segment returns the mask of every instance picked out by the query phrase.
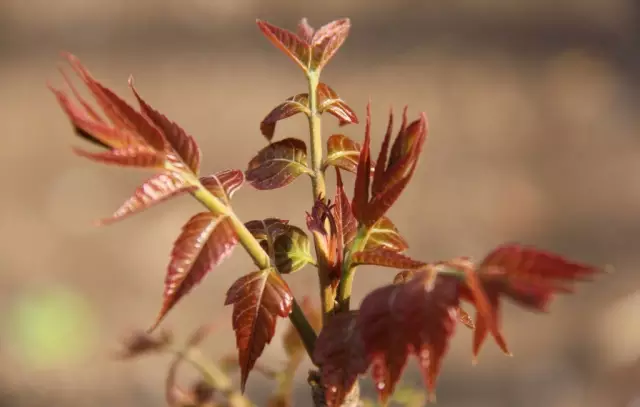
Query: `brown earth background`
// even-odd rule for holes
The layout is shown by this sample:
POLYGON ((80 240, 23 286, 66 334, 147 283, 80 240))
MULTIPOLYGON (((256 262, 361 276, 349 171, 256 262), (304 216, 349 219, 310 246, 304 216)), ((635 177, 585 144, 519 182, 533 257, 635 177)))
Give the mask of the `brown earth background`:
MULTIPOLYGON (((411 245, 409 255, 431 260, 467 255, 479 258, 498 243, 514 241, 532 244, 593 264, 614 264, 617 273, 580 287, 578 295, 557 299, 549 317, 506 306, 504 328, 515 357, 504 358, 493 343, 486 346, 476 367, 471 366, 470 333, 460 329, 447 356, 438 389, 439 405, 447 407, 628 407, 640 405, 640 220, 640 123, 638 119, 640 56, 640 0, 465 0, 325 1, 191 0, 0 0, 0 209, 0 406, 163 406, 163 379, 168 360, 152 358, 133 363, 113 362, 108 355, 129 330, 148 326, 160 306, 163 278, 170 248, 183 222, 200 207, 184 197, 107 228, 96 229, 91 222, 112 212, 147 174, 96 165, 72 155, 69 147, 75 143, 68 122, 44 84, 62 84, 56 68, 63 49, 78 55, 98 79, 130 99, 126 79, 133 73, 139 90, 147 100, 197 137, 204 154, 203 173, 241 167, 266 143, 259 132, 259 121, 277 102, 306 89, 301 72, 262 37, 253 23, 257 17, 291 28, 305 15, 315 26, 346 15, 352 19, 351 35, 322 77, 362 116, 369 96, 373 102, 374 141, 381 141, 388 107, 408 104, 411 117, 426 110, 431 125, 425 154, 412 184, 390 214, 411 245)), ((205 321, 219 326, 205 350, 218 356, 235 349, 228 308, 222 308, 224 292, 233 280, 252 269, 247 256, 240 249, 174 309, 163 325, 182 337, 205 321)), ((301 226, 310 204, 309 186, 302 178, 288 188, 260 193, 247 186, 237 194, 233 205, 244 220, 277 215, 301 226)), ((390 282, 391 271, 366 267, 356 277, 355 304, 373 287, 390 282)), ((297 295, 315 295, 316 274, 308 268, 287 278, 297 295)), ((306 137, 306 123, 300 116, 279 124, 276 135, 306 137)), ((263 405, 271 384, 254 374, 247 386, 257 405, 263 405)), ((324 119, 324 137, 339 131, 360 140, 362 124, 339 129, 331 117, 324 119)), ((279 363, 284 354, 277 338, 261 358, 266 363, 279 363)), ((300 370, 295 406, 309 405, 304 370, 300 370)), ((421 383, 413 362, 405 382, 421 383)))

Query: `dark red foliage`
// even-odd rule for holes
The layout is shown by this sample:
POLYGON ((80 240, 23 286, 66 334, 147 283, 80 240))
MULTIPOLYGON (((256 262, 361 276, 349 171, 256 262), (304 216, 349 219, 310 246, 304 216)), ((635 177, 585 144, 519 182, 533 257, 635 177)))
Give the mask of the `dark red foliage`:
POLYGON ((238 279, 229 289, 226 296, 225 305, 233 305, 233 328, 236 334, 236 344, 239 351, 239 361, 241 372, 241 390, 244 391, 248 376, 265 347, 272 339, 275 333, 276 321, 277 317, 287 317, 291 311, 293 296, 286 282, 272 269, 267 269, 250 273, 238 279))
POLYGON ((321 332, 317 340, 313 358, 316 363, 321 367, 322 382, 326 389, 325 396, 327 407, 340 406, 360 375, 366 372, 368 365, 364 351, 364 346, 357 322, 358 311, 351 311, 332 316, 327 324, 321 332))

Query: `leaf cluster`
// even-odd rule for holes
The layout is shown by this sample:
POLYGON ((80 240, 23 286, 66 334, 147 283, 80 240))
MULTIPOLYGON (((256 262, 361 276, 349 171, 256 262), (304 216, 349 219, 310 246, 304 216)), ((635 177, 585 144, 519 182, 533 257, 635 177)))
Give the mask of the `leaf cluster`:
MULTIPOLYGON (((225 169, 206 176, 200 175, 201 151, 195 139, 184 129, 148 104, 129 80, 137 109, 95 79, 74 55, 64 54, 70 66, 92 95, 98 110, 83 98, 63 69, 69 92, 50 87, 79 137, 93 143, 97 151, 74 148, 76 154, 100 163, 155 171, 103 224, 112 223, 175 197, 190 194, 207 208, 187 220, 174 243, 166 273, 162 305, 148 332, 154 331, 171 309, 241 245, 254 260, 255 268, 242 275, 228 288, 224 303, 233 307, 232 322, 238 353, 235 360, 240 371, 240 387, 243 392, 251 371, 258 369, 257 361, 275 335, 277 319, 290 317, 292 325, 284 340, 291 364, 285 369, 290 377, 306 352, 319 369, 326 405, 341 406, 360 376, 369 371, 375 382, 380 401, 386 403, 395 390, 410 355, 418 360, 428 392, 433 394, 442 364, 458 322, 473 330, 472 354, 475 359, 487 336, 492 336, 502 351, 510 355, 500 324, 501 301, 508 298, 527 310, 546 311, 555 294, 573 292, 573 282, 590 278, 600 270, 527 245, 509 243, 498 246, 477 263, 466 257, 437 261, 415 259, 406 254, 409 245, 387 214, 411 181, 428 137, 428 123, 424 112, 411 121, 405 106, 398 129, 394 130, 394 114, 391 110, 377 156, 372 155, 372 123, 370 103, 367 107, 362 143, 340 133, 321 139, 320 117, 326 112, 338 119, 340 125, 359 123, 356 113, 331 87, 319 81, 321 72, 347 38, 351 22, 347 19, 336 20, 315 31, 304 18, 295 33, 259 20, 257 24, 263 35, 303 70, 309 90, 287 98, 266 115, 258 127, 268 143, 249 159, 245 169, 225 169), (234 194, 246 183, 258 191, 286 187, 302 175, 310 177, 314 199, 306 212, 306 230, 283 219, 270 217, 242 222, 232 208, 234 194), (299 304, 285 277, 310 265, 317 270, 320 278, 322 308, 316 323, 299 304), (349 303, 356 270, 363 264, 398 269, 387 285, 370 292, 356 310, 349 303), (276 123, 301 113, 309 120, 309 151, 305 141, 297 138, 275 139, 276 123), (325 174, 333 166, 337 179, 332 200, 327 197, 325 174), (342 172, 355 174, 355 185, 350 197, 343 184, 342 172), (476 315, 472 318, 462 307, 471 307, 476 315)), ((128 348, 130 354, 162 348, 169 340, 155 341, 143 336, 128 348)), ((284 395, 290 381, 281 381, 284 395)), ((210 394, 201 388, 196 394, 210 394)))

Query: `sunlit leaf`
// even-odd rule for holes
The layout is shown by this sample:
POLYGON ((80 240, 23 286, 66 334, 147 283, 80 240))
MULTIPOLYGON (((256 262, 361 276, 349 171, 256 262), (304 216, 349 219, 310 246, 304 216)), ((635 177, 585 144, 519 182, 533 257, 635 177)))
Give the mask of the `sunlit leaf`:
POLYGON ((423 113, 420 118, 409 125, 405 130, 400 132, 394 143, 388 165, 382 174, 378 169, 382 166, 378 160, 374 178, 374 185, 379 185, 380 190, 373 194, 368 206, 366 217, 363 222, 367 225, 371 225, 381 218, 399 197, 412 177, 415 171, 424 142, 426 140, 427 130, 426 118, 423 113), (401 145, 403 149, 401 150, 403 155, 393 162, 396 145, 401 145), (376 184, 376 178, 381 180, 376 184))
POLYGON ((360 153, 356 174, 356 179, 354 189, 354 195, 352 205, 354 215, 358 221, 362 223, 366 220, 370 193, 370 171, 371 167, 370 148, 371 114, 371 105, 369 101, 367 105, 366 113, 365 136, 365 140, 360 153))
POLYGON ((319 83, 317 88, 318 104, 318 110, 322 113, 327 112, 331 114, 339 120, 339 125, 343 126, 347 124, 358 124, 358 119, 354 111, 340 98, 336 92, 327 85, 323 83, 319 83))
POLYGON ((68 54, 64 55, 76 73, 82 80, 93 95, 96 101, 101 108, 106 117, 110 120, 115 127, 122 129, 126 129, 134 133, 150 147, 157 151, 164 151, 167 142, 163 135, 160 131, 152 122, 109 89, 94 79, 89 72, 74 55, 68 54))
POLYGON ((335 217, 339 241, 342 242, 342 247, 338 247, 341 254, 343 249, 343 248, 351 243, 355 237, 357 232, 357 221, 353 214, 351 204, 345 192, 340 172, 336 167, 336 180, 337 178, 336 194, 334 202, 334 219, 335 217))
POLYGON ((155 329, 171 308, 209 273, 213 267, 220 263, 228 256, 239 241, 229 217, 215 215, 210 212, 203 212, 195 215, 183 226, 181 233, 174 244, 165 280, 164 301, 162 308, 151 330, 155 329))
POLYGON ((244 173, 240 170, 224 170, 214 174, 200 178, 201 184, 210 192, 219 199, 228 204, 234 193, 244 184, 245 178, 244 173))
POLYGON ((250 273, 238 279, 229 289, 226 296, 225 305, 233 304, 233 328, 236 334, 236 344, 239 351, 239 361, 241 372, 241 390, 244 391, 248 376, 265 347, 273 338, 275 331, 277 317, 285 318, 291 312, 293 297, 287 284, 273 268, 250 273))
POLYGON ((383 247, 379 247, 372 250, 356 252, 351 255, 352 265, 374 265, 402 269, 416 269, 426 266, 425 262, 415 260, 398 252, 383 247))
POLYGON ((159 169, 163 168, 165 160, 164 156, 146 146, 136 145, 138 146, 125 147, 107 151, 95 152, 91 152, 77 148, 73 148, 74 153, 78 155, 100 163, 127 167, 146 168, 154 168, 159 169))
POLYGON ((318 337, 313 359, 321 367, 322 383, 326 387, 325 398, 327 406, 341 406, 346 396, 350 392, 360 375, 366 372, 368 365, 364 352, 364 347, 357 323, 357 310, 333 315, 318 337))
POLYGON ((304 173, 312 174, 311 170, 307 167, 306 160, 307 162, 306 146, 304 142, 298 139, 292 138, 288 138, 271 144, 259 151, 257 155, 250 161, 246 173, 246 180, 255 188, 261 190, 268 190, 283 187, 289 184, 293 181, 300 175, 304 173))
POLYGON ((312 59, 311 63, 312 69, 319 71, 324 67, 335 54, 346 39, 348 35, 350 27, 350 20, 346 18, 331 22, 319 28, 313 35, 311 43, 312 45, 312 59))
POLYGON ((367 241, 364 250, 372 250, 379 247, 398 252, 403 252, 408 248, 408 244, 404 238, 400 234, 396 227, 389 218, 383 216, 369 229, 367 241))
POLYGON ((375 290, 367 295, 361 304, 358 322, 361 331, 367 357, 371 364, 371 373, 382 402, 386 402, 394 390, 406 365, 408 356, 412 354, 417 357, 427 390, 433 394, 442 359, 448 348, 448 342, 455 329, 459 300, 458 281, 450 277, 437 276, 434 280, 429 273, 423 271, 407 282, 383 287, 375 290))
POLYGON ((360 144, 341 134, 333 134, 327 141, 327 156, 323 165, 324 168, 331 165, 349 172, 356 173, 358 162, 360 155, 361 148, 360 144))
POLYGON ((200 168, 201 153, 197 143, 193 137, 186 133, 186 131, 174 122, 170 120, 164 115, 153 108, 141 98, 134 86, 132 77, 130 78, 129 84, 140 106, 141 111, 162 133, 167 141, 183 163, 197 175, 200 168))
POLYGON ((298 35, 260 20, 257 20, 258 27, 270 41, 298 64, 305 72, 312 71, 318 72, 324 67, 337 51, 343 43, 348 35, 350 24, 349 19, 343 19, 334 21, 322 27, 315 32, 304 18, 298 26, 298 35))
POLYGON ((314 262, 308 237, 303 230, 295 226, 289 225, 286 232, 278 236, 273 243, 274 247, 274 254, 275 266, 280 273, 285 274, 292 273, 299 270, 307 264, 314 262))
POLYGON ((257 24, 259 28, 268 39, 278 48, 286 54, 302 68, 306 72, 309 68, 311 56, 311 46, 295 34, 264 21, 257 20, 257 24))
POLYGON ((275 108, 264 118, 260 124, 261 133, 270 141, 272 140, 275 130, 277 122, 302 112, 309 116, 308 99, 308 93, 293 96, 289 98, 275 108))
POLYGON ((136 189, 132 197, 127 200, 111 217, 100 221, 101 224, 106 224, 119 220, 136 213, 158 204, 180 194, 196 189, 189 185, 179 173, 169 172, 165 172, 153 176, 136 189))

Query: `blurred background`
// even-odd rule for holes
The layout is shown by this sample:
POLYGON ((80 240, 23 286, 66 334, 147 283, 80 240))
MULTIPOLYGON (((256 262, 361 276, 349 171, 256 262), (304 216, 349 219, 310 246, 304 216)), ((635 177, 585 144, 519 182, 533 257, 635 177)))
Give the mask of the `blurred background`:
MULTIPOLYGON (((390 104, 398 111, 407 103, 411 118, 426 110, 431 127, 425 155, 411 185, 389 214, 410 243, 409 255, 432 261, 465 254, 479 258, 501 242, 516 241, 535 245, 590 264, 614 264, 616 272, 579 287, 577 296, 557 298, 548 317, 505 306, 504 329, 515 358, 504 358, 492 342, 484 347, 478 366, 471 367, 471 334, 461 327, 445 361, 438 389, 438 404, 449 407, 607 407, 640 406, 640 239, 640 133, 638 79, 640 68, 640 0, 462 0, 326 1, 312 3, 278 0, 0 0, 0 182, 3 187, 0 216, 0 406, 162 406, 167 358, 148 358, 128 364, 111 360, 119 341, 134 329, 148 327, 160 306, 165 269, 171 246, 182 224, 200 207, 184 197, 107 228, 95 228, 92 222, 113 212, 148 174, 97 165, 72 155, 69 147, 80 144, 45 83, 63 84, 57 69, 62 49, 76 54, 98 79, 131 101, 126 79, 132 73, 144 98, 197 137, 204 155, 203 174, 227 168, 242 168, 265 141, 259 133, 259 122, 269 110, 288 96, 307 90, 299 69, 262 37, 255 25, 255 17, 292 29, 305 15, 314 27, 339 17, 351 17, 351 35, 322 76, 363 118, 367 98, 372 97, 374 141, 381 141, 390 104)), ((217 328, 206 350, 217 357, 235 350, 229 308, 222 307, 225 290, 242 273, 252 271, 248 256, 239 250, 170 313, 163 326, 183 337, 203 323, 213 322, 217 328)), ((278 215, 301 227, 310 204, 309 185, 302 178, 285 189, 260 193, 246 186, 235 196, 234 207, 244 220, 278 215)), ((393 271, 365 267, 356 278, 355 304, 372 288, 391 281, 393 271)), ((316 272, 308 268, 286 278, 298 296, 315 295, 316 272)), ((306 120, 299 116, 279 123, 275 137, 307 137, 306 120)), ((249 379, 248 392, 260 406, 273 385, 254 373, 249 379)), ((360 141, 362 124, 339 129, 333 117, 323 120, 325 137, 340 131, 360 141)), ((300 371, 295 405, 309 405, 305 365, 300 371)), ((263 363, 277 363, 285 357, 277 338, 262 356, 263 363)), ((421 381, 413 361, 404 381, 418 385, 421 381)), ((278 325, 278 336, 288 326, 285 320, 278 325)))

